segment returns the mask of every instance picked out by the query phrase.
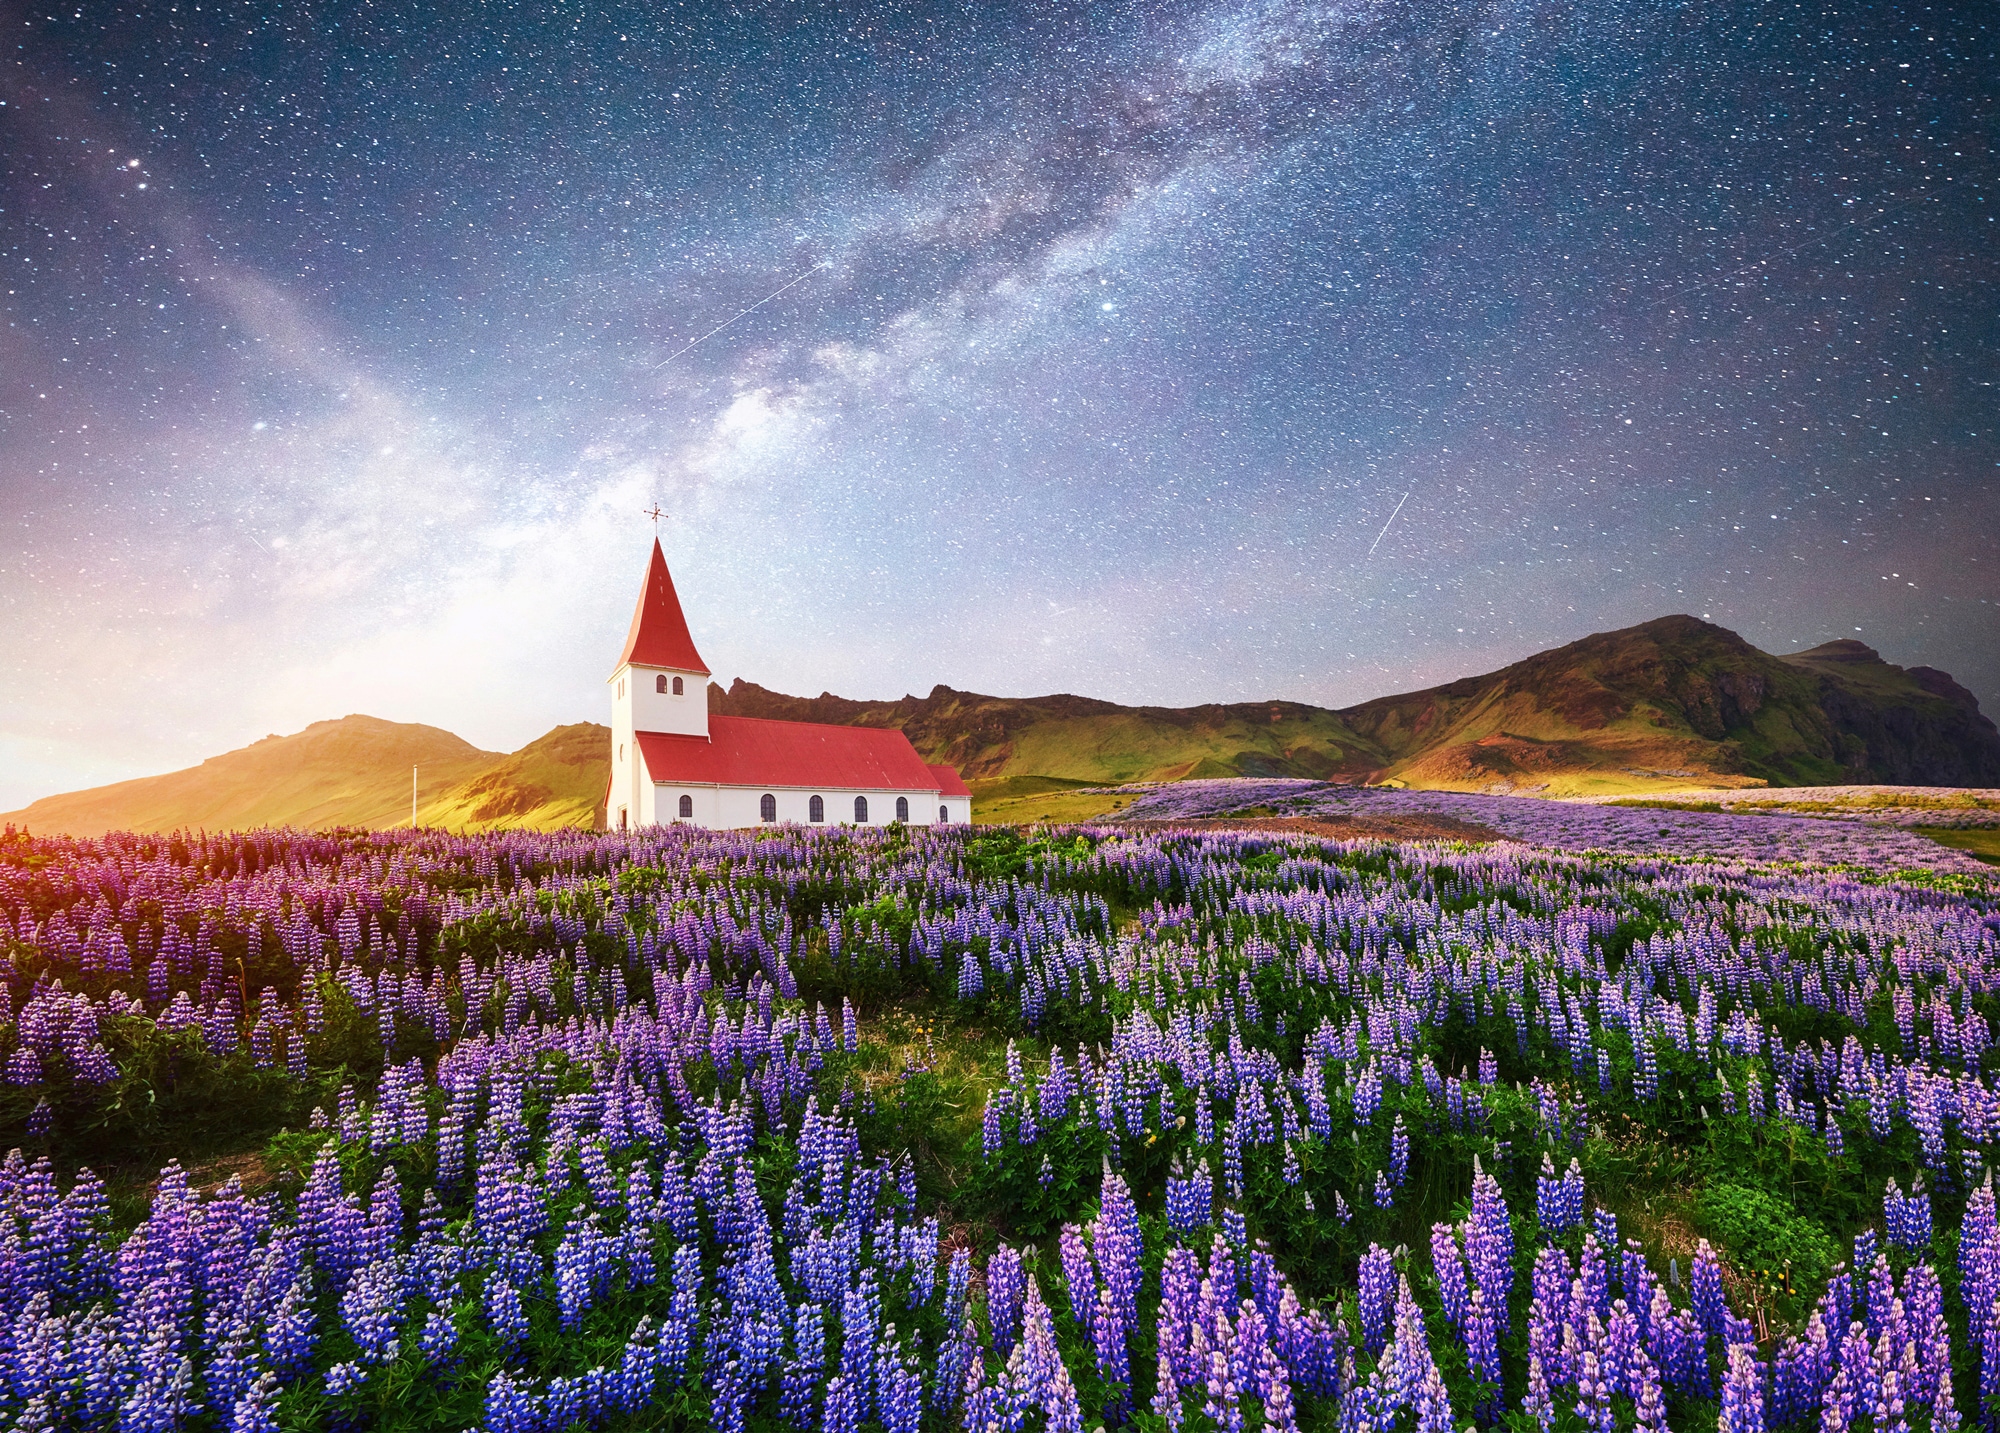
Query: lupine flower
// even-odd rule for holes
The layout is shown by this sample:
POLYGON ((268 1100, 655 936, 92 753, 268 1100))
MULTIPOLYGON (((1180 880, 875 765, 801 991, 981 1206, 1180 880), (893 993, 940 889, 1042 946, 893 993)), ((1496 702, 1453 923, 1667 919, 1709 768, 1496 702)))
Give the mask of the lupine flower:
POLYGON ((1003 1356, 1011 1352, 1019 1334, 1025 1287, 1025 1278, 1019 1251, 1002 1243, 988 1261, 986 1269, 988 1316, 995 1351, 1003 1356))
POLYGON ((1764 1433, 1764 1420, 1761 1366, 1755 1355, 1753 1346, 1737 1343, 1729 1349, 1728 1370, 1724 1379, 1718 1433, 1764 1433))
POLYGON ((1378 1245, 1371 1245, 1361 1262, 1357 1285, 1364 1346, 1370 1354, 1380 1354, 1387 1342, 1389 1323, 1397 1288, 1396 1275, 1389 1254, 1378 1245))

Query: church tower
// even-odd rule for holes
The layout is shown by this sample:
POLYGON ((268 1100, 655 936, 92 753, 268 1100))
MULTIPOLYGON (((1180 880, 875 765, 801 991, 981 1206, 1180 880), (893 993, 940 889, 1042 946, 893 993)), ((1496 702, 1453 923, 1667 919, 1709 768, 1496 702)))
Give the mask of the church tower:
POLYGON ((618 663, 609 680, 612 697, 612 772, 606 806, 607 824, 613 829, 655 823, 653 783, 645 777, 635 739, 637 732, 661 733, 707 741, 710 734, 706 694, 709 671, 694 645, 660 545, 656 537, 648 571, 618 663))

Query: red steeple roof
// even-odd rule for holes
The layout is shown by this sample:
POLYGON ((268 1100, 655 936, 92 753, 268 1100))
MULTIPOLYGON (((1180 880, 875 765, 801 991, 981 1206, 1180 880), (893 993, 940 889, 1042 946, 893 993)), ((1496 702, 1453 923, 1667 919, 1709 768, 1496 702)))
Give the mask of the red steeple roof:
POLYGON ((647 580, 636 607, 618 666, 632 664, 694 672, 706 677, 710 674, 694 645, 657 537, 652 551, 647 580))

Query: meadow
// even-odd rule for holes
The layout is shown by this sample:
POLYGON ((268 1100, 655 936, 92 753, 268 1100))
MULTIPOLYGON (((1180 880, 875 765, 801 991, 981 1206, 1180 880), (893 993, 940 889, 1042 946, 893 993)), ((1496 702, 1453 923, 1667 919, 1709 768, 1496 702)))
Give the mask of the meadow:
POLYGON ((1496 844, 1394 843, 1174 826, 1195 816, 1344 799, 1293 784, 1187 784, 1125 806, 1140 826, 595 833, 288 832, 0 841, 0 1408, 8 1427, 162 1429, 1068 1429, 1953 1429, 2000 1413, 2000 1235, 1989 1173, 2000 1126, 1994 1078, 2000 893, 1985 866, 1895 828, 1848 829, 1858 845, 1815 854, 1744 823, 1800 819, 1573 807, 1496 844))

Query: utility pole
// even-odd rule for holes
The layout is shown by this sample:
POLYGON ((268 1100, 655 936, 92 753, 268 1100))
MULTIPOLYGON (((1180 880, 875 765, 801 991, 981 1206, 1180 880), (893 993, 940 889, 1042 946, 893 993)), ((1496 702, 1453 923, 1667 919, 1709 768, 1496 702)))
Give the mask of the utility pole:
POLYGON ((412 773, 411 815, 410 822, 412 829, 416 829, 417 823, 418 777, 418 766, 413 764, 412 773))

